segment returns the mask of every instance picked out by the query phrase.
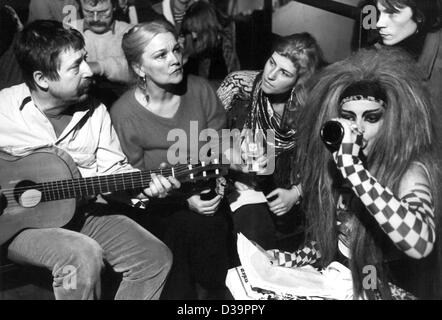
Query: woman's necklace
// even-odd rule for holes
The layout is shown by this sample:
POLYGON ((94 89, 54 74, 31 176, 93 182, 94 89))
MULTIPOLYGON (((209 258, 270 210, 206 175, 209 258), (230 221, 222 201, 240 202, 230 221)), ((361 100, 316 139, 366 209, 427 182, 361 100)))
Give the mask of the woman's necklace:
MULTIPOLYGON (((296 130, 292 128, 288 130, 283 129, 281 125, 284 120, 285 114, 288 108, 290 108, 293 101, 293 94, 289 98, 284 104, 282 116, 275 112, 270 102, 268 97, 264 95, 261 89, 261 78, 255 85, 252 95, 252 108, 249 116, 249 120, 246 123, 247 127, 253 130, 253 132, 257 129, 262 129, 265 136, 267 130, 272 130, 274 134, 274 142, 275 154, 278 155, 284 151, 293 149, 295 146, 295 136, 296 130)), ((270 141, 267 141, 267 144, 274 144, 270 141)))

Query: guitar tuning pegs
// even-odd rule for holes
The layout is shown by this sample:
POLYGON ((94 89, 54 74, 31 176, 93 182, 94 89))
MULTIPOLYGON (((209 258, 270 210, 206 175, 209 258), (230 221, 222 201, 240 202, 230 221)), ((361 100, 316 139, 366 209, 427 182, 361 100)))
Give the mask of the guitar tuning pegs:
MULTIPOLYGON (((219 163, 219 159, 214 159, 213 162, 213 164, 218 165, 219 163)), ((215 170, 215 174, 218 175, 220 174, 220 172, 218 168, 216 169, 215 170)))
MULTIPOLYGON (((188 167, 189 171, 192 171, 193 169, 193 168, 192 164, 189 164, 188 167)), ((194 175, 192 172, 190 175, 190 179, 193 180, 194 180, 194 175)))
MULTIPOLYGON (((205 167, 206 165, 207 164, 203 161, 201 161, 201 167, 205 167)), ((207 175, 206 171, 204 171, 202 172, 203 176, 203 177, 207 177, 207 175)))

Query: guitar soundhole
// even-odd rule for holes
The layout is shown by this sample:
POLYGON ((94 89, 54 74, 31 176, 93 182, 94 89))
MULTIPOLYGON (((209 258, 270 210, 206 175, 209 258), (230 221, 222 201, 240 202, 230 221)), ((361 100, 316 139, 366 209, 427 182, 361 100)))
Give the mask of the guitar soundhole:
POLYGON ((14 195, 15 201, 25 207, 32 207, 36 205, 40 202, 41 198, 41 192, 35 188, 36 183, 29 180, 23 180, 18 183, 15 187, 14 191, 14 195))

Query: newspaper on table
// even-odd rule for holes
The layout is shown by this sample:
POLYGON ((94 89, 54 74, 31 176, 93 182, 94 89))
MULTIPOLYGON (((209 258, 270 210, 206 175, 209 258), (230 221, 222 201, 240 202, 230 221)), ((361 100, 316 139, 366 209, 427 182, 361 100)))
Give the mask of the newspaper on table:
POLYGON ((312 300, 337 299, 341 300, 353 298, 353 290, 351 274, 350 270, 338 262, 332 262, 328 267, 321 271, 309 266, 294 268, 289 268, 277 266, 272 264, 272 260, 268 253, 258 246, 255 245, 240 233, 238 237, 237 245, 241 266, 229 270, 226 279, 226 284, 235 299, 240 300, 261 300, 265 299, 286 300, 312 300))

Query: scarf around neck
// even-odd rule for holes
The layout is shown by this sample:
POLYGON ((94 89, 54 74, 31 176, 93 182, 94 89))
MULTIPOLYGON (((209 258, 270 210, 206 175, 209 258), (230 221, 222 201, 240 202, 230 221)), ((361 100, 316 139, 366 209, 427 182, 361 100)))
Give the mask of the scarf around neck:
POLYGON ((274 147, 276 156, 280 155, 282 152, 294 149, 296 144, 295 137, 297 131, 291 123, 299 108, 294 90, 291 91, 290 97, 286 103, 285 103, 283 115, 281 116, 274 111, 273 107, 268 98, 263 92, 261 88, 262 80, 262 72, 256 76, 253 88, 251 104, 247 118, 245 123, 243 129, 263 130, 265 141, 266 139, 266 130, 272 130, 275 135, 274 145, 271 141, 266 141, 269 148, 270 147, 274 147))

